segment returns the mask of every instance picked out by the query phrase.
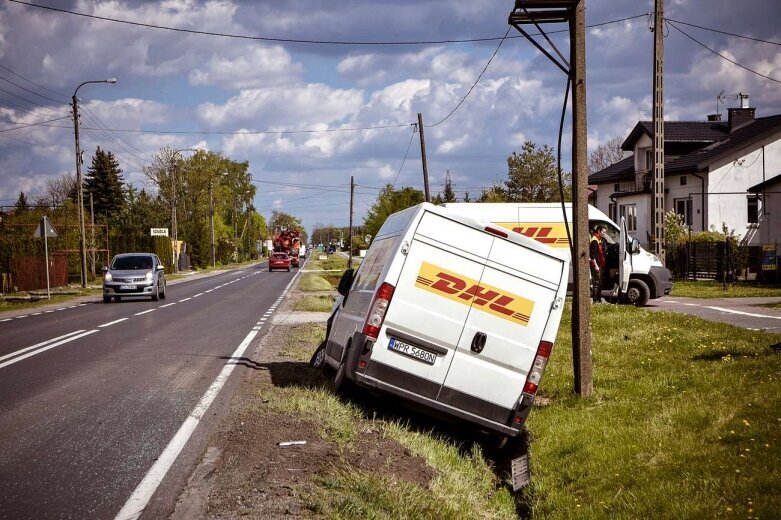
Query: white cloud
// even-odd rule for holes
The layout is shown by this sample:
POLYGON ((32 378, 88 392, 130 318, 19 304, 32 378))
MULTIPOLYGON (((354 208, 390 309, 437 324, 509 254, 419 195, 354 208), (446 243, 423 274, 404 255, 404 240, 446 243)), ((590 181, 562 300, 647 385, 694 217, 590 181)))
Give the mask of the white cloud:
POLYGON ((302 72, 301 64, 293 63, 290 55, 284 48, 277 46, 271 47, 256 47, 241 55, 229 57, 213 56, 205 66, 193 69, 189 74, 189 80, 194 85, 211 85, 234 89, 246 89, 285 85, 295 82, 302 72))

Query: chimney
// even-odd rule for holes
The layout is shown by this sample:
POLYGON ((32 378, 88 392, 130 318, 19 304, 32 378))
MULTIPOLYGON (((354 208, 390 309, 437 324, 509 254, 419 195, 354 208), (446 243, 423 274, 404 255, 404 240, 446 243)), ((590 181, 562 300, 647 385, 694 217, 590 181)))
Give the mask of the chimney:
POLYGON ((720 122, 721 120, 721 114, 719 113, 715 113, 717 114, 710 114, 707 116, 707 120, 710 122, 720 122))
POLYGON ((744 125, 753 121, 755 117, 755 108, 749 108, 749 94, 739 93, 738 98, 740 101, 740 108, 728 108, 728 126, 730 132, 744 125))

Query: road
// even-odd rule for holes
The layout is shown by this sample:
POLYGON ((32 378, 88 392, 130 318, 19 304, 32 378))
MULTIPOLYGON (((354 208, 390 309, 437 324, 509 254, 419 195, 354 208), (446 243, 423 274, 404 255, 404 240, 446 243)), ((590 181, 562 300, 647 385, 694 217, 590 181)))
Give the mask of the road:
POLYGON ((0 518, 133 518, 143 511, 142 518, 166 517, 202 452, 209 428, 214 426, 242 373, 257 367, 242 353, 251 351, 297 272, 268 272, 265 263, 169 285, 166 300, 157 301, 124 299, 121 303, 103 304, 99 297, 91 303, 39 311, 11 318, 0 317, 0 518))
POLYGON ((764 330, 768 332, 781 333, 781 308, 770 308, 758 306, 762 304, 781 302, 781 298, 777 297, 751 298, 723 298, 707 299, 676 297, 665 297, 649 301, 649 305, 645 309, 653 311, 670 311, 694 315, 707 320, 726 323, 753 330, 764 330))

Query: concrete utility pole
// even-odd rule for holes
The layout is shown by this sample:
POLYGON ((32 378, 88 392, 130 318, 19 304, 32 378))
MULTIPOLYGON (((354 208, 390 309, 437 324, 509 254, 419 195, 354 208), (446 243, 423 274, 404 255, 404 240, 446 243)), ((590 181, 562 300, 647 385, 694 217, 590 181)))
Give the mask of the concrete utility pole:
POLYGON ((570 19, 571 62, 573 63, 571 71, 573 94, 572 104, 573 116, 573 139, 572 143, 573 155, 573 221, 574 235, 573 239, 575 256, 572 260, 574 272, 573 317, 572 322, 574 378, 575 392, 585 397, 591 395, 593 389, 592 374, 592 341, 590 325, 589 255, 588 210, 587 110, 586 97, 585 12, 585 0, 580 0, 575 8, 570 19))
POLYGON ((216 266, 215 252, 214 235, 214 213, 213 204, 212 185, 213 181, 210 177, 209 182, 209 201, 210 223, 210 241, 211 263, 212 267, 216 266))
POLYGON ((349 248, 348 269, 352 268, 353 248, 353 212, 354 190, 355 185, 354 180, 354 176, 351 176, 350 191, 350 198, 349 231, 349 248))
POLYGON ((664 265, 665 259, 664 242, 665 238, 664 219, 665 206, 664 179, 664 105, 663 82, 664 60, 664 0, 655 0, 654 35, 653 112, 653 157, 652 161, 653 175, 653 215, 654 233, 652 238, 654 253, 664 265))
POLYGON ((587 151, 585 40, 585 0, 516 0, 508 21, 515 28, 570 79, 573 92, 572 108, 573 112, 573 139, 572 144, 573 186, 572 221, 573 237, 572 262, 574 282, 572 314, 572 343, 575 393, 588 397, 593 391, 590 316, 588 210, 587 196, 588 186, 587 151), (567 60, 544 31, 541 25, 566 22, 570 25, 570 61, 567 60), (555 52, 551 52, 524 29, 523 25, 533 25, 555 52))
POLYGON ((418 127, 420 138, 422 162, 425 202, 431 202, 429 187, 425 142, 422 113, 418 113, 418 127))

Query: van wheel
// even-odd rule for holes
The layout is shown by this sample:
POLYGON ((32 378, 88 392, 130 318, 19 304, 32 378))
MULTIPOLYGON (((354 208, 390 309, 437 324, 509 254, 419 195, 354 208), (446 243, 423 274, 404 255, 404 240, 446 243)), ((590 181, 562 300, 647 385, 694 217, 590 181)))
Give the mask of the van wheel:
POLYGON ((324 364, 326 344, 325 339, 317 348, 314 353, 310 361, 310 366, 317 368, 322 368, 324 364))
POLYGON ((111 297, 109 296, 104 296, 103 299, 103 303, 110 303, 111 301, 111 297))
POLYGON ((650 291, 647 285, 644 281, 637 279, 630 280, 628 290, 625 299, 626 303, 634 305, 638 307, 644 307, 648 302, 650 298, 650 291))
POLYGON ((349 343, 348 346, 334 378, 334 390, 338 393, 344 395, 349 394, 352 388, 352 381, 347 376, 347 366, 349 362, 351 346, 349 343))

